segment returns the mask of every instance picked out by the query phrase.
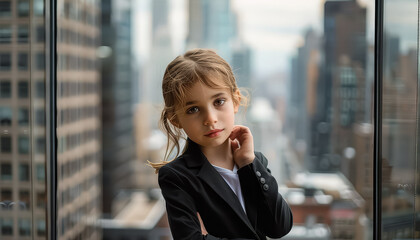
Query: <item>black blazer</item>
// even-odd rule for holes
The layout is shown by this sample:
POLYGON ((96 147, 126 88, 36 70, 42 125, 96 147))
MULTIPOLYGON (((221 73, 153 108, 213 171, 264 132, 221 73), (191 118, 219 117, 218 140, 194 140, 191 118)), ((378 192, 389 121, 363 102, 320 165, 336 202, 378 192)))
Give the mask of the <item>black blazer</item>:
POLYGON ((245 204, 246 214, 244 211, 236 195, 218 172, 208 161, 196 143, 188 139, 188 147, 184 154, 162 167, 159 171, 159 184, 166 202, 166 207, 171 231, 174 239, 258 239, 263 240, 268 236, 272 238, 279 238, 287 234, 292 229, 292 214, 288 205, 278 192, 278 184, 267 168, 267 160, 260 152, 255 152, 256 157, 252 163, 239 169, 238 173, 245 204), (202 235, 197 213, 198 211, 209 234, 205 236, 202 235))

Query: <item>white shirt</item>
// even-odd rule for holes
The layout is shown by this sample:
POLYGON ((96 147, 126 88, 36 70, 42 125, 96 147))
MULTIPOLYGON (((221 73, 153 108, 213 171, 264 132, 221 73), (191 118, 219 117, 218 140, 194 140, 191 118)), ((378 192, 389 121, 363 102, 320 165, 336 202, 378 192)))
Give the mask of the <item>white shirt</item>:
POLYGON ((220 167, 213 165, 213 166, 219 173, 230 187, 236 195, 241 204, 243 209, 246 213, 244 201, 241 189, 241 187, 238 174, 237 173, 238 168, 235 164, 233 170, 231 170, 220 167))

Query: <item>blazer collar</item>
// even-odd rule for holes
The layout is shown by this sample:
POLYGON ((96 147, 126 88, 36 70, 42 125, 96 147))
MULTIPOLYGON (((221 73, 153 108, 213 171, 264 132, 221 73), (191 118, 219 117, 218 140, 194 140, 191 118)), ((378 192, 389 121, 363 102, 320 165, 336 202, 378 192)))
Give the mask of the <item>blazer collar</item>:
POLYGON ((250 229, 255 233, 255 230, 252 226, 239 201, 237 196, 225 181, 221 175, 217 171, 209 162, 205 156, 201 151, 199 145, 194 142, 188 138, 187 143, 187 148, 183 155, 185 159, 186 163, 188 167, 193 168, 201 167, 197 175, 201 179, 211 187, 221 198, 225 200, 228 204, 250 229))

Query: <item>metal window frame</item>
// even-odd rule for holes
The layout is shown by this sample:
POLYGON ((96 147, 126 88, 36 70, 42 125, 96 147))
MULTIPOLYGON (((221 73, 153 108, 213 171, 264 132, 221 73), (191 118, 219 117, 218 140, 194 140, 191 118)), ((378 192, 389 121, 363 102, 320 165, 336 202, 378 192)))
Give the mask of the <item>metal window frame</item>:
POLYGON ((383 0, 375 0, 375 42, 374 65, 374 117, 374 130, 373 163, 373 239, 380 240, 382 231, 382 186, 382 83, 383 61, 383 0))
MULTIPOLYGON (((46 150, 47 163, 46 168, 47 192, 47 233, 48 239, 57 239, 57 163, 57 137, 56 133, 57 121, 56 106, 57 96, 56 92, 57 76, 57 24, 57 4, 55 0, 45 0, 45 32, 46 40, 45 44, 46 78, 46 82, 45 86, 46 90, 46 150)), ((382 82, 383 60, 383 0, 375 0, 375 38, 374 69, 374 112, 373 171, 373 239, 380 240, 382 231, 382 214, 381 210, 382 202, 382 82)))
POLYGON ((57 20, 57 4, 56 0, 44 0, 45 22, 45 52, 45 68, 46 74, 45 95, 46 99, 45 103, 46 123, 46 170, 47 206, 47 238, 53 240, 57 239, 57 160, 57 139, 56 130, 57 124, 56 104, 57 98, 56 99, 57 68, 57 60, 56 56, 57 52, 56 44, 57 20))

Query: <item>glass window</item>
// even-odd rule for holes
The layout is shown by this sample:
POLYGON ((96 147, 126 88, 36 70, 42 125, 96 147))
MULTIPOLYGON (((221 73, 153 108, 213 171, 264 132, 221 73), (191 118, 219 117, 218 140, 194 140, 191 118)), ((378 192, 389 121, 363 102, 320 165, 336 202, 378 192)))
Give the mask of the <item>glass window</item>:
POLYGON ((35 92, 37 98, 45 98, 45 85, 43 81, 42 80, 38 80, 36 83, 36 89, 35 87, 36 92, 36 94, 35 92))
POLYGON ((18 43, 28 43, 29 35, 29 29, 27 25, 20 25, 18 28, 17 36, 18 40, 18 43))
POLYGON ((41 237, 46 236, 46 224, 44 219, 39 219, 37 222, 37 235, 41 237))
POLYGON ((33 3, 33 9, 35 10, 33 10, 36 16, 43 16, 44 14, 44 0, 34 0, 33 3))
POLYGON ((418 178, 419 168, 419 120, 419 74, 418 70, 419 62, 419 23, 418 18, 419 14, 418 1, 403 1, 399 2, 385 1, 383 5, 384 10, 383 35, 381 39, 383 43, 383 61, 381 82, 382 86, 382 104, 381 108, 382 112, 381 126, 377 126, 381 132, 382 150, 381 154, 382 160, 382 184, 382 222, 382 234, 390 239, 415 239, 420 236, 419 219, 419 206, 418 195, 420 191, 418 178), (402 16, 406 21, 401 21, 402 16), (414 217, 417 221, 411 221, 414 217))
POLYGON ((0 53, 0 71, 7 71, 11 69, 11 54, 9 53, 0 53))
POLYGON ((11 143, 11 137, 9 136, 1 136, 0 139, 0 147, 1 153, 11 153, 12 148, 11 143))
MULTIPOLYGON (((0 192, 1 196, 0 195, 1 199, 0 199, 3 203, 4 202, 12 201, 13 197, 12 194, 12 190, 7 188, 2 188, 0 192)), ((8 208, 11 208, 11 205, 9 204, 8 208)))
POLYGON ((29 123, 29 110, 26 108, 19 108, 18 111, 18 124, 21 126, 27 126, 29 123))
POLYGON ((30 192, 27 190, 20 190, 19 193, 19 198, 18 203, 20 211, 21 210, 30 210, 30 192))
POLYGON ((42 163, 38 163, 36 166, 36 176, 38 181, 43 182, 45 181, 45 165, 42 163))
POLYGON ((45 40, 45 27, 43 26, 37 26, 36 31, 36 41, 39 42, 44 42, 45 40))
POLYGON ((28 154, 29 152, 29 138, 26 136, 19 136, 18 139, 18 152, 21 154, 28 154))
POLYGON ((10 107, 0 107, 0 126, 10 126, 12 122, 12 111, 10 107))
POLYGON ((11 96, 11 82, 6 80, 2 80, 1 82, 0 80, 0 98, 10 98, 11 96))
POLYGON ((1 229, 1 234, 4 236, 9 236, 13 235, 13 219, 6 218, 2 219, 0 217, 1 229))
POLYGON ((36 203, 37 201, 37 208, 40 209, 45 209, 46 207, 46 196, 45 192, 38 192, 36 196, 37 198, 36 203))
POLYGON ((44 154, 45 152, 45 138, 43 137, 38 137, 36 140, 36 146, 35 144, 36 149, 36 153, 39 154, 44 154))
POLYGON ((11 2, 9 1, 0 1, 0 18, 3 17, 10 17, 11 15, 11 2))
POLYGON ((20 219, 18 220, 19 232, 19 236, 30 236, 31 234, 31 220, 27 219, 20 219))
POLYGON ((18 97, 21 98, 28 98, 29 93, 28 82, 26 81, 19 81, 18 84, 18 97))
POLYGON ((25 17, 29 16, 30 5, 29 4, 29 0, 19 0, 18 3, 17 7, 18 11, 18 16, 21 17, 25 17))
POLYGON ((28 68, 28 54, 26 53, 19 53, 18 56, 18 70, 27 70, 28 68))
POLYGON ((30 178, 29 165, 25 163, 21 163, 20 165, 19 163, 19 180, 22 181, 29 181, 30 178))
POLYGON ((10 26, 4 25, 0 25, 0 44, 7 44, 11 42, 12 34, 12 30, 10 26))
POLYGON ((0 179, 3 180, 12 180, 12 165, 9 163, 2 163, 0 166, 1 170, 0 174, 1 172, 0 179))
POLYGON ((36 56, 36 69, 39 70, 44 70, 45 68, 45 54, 43 53, 37 53, 36 56))
POLYGON ((45 113, 44 109, 37 109, 35 113, 35 123, 39 126, 44 126, 45 122, 45 113))

